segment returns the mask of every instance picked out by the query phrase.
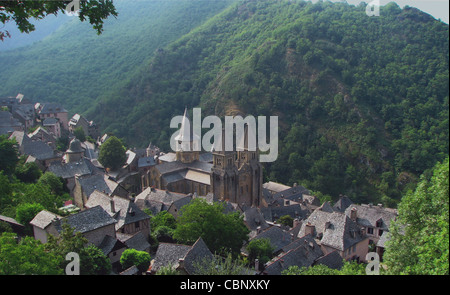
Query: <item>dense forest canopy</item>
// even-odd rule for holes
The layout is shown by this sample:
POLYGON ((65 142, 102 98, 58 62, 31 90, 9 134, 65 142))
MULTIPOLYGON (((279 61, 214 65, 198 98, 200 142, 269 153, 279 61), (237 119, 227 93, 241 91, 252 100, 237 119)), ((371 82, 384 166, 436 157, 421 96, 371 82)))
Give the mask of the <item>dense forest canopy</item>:
POLYGON ((2 84, 0 95, 12 95, 19 90, 35 98, 61 101, 72 111, 83 111, 106 131, 113 133, 132 146, 145 146, 152 142, 167 150, 172 132, 168 125, 172 117, 183 114, 184 108, 202 107, 202 115, 231 115, 240 113, 251 115, 279 116, 280 126, 279 158, 276 162, 265 165, 266 179, 289 184, 298 183, 335 199, 341 194, 346 194, 355 202, 379 202, 395 207, 403 193, 415 187, 419 176, 448 155, 449 38, 447 25, 414 8, 400 8, 394 2, 382 7, 379 17, 367 17, 364 4, 354 6, 344 3, 293 1, 264 1, 246 0, 233 3, 220 1, 151 1, 153 10, 133 9, 133 18, 122 12, 118 1, 117 10, 127 25, 115 26, 106 20, 102 37, 79 35, 82 23, 59 30, 53 39, 72 36, 66 43, 42 42, 21 51, 0 54, 0 64, 7 70, 0 73, 2 84), (156 18, 145 25, 141 21, 151 12, 156 18), (171 25, 161 26, 161 21, 175 20, 171 25), (201 18, 188 17, 199 14, 201 18))

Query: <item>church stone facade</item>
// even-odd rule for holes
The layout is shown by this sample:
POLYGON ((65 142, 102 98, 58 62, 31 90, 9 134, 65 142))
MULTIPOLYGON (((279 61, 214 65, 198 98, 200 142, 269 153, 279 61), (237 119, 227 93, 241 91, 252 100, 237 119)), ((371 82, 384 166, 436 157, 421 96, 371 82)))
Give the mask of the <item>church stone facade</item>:
MULTIPOLYGON (((150 186, 175 192, 184 193, 195 193, 199 195, 214 194, 215 199, 227 201, 243 206, 252 206, 259 207, 262 194, 263 175, 258 151, 251 151, 246 146, 240 151, 220 151, 213 149, 212 154, 212 163, 201 161, 200 152, 198 148, 201 139, 193 131, 193 127, 185 122, 189 120, 185 111, 179 134, 175 137, 176 143, 176 161, 161 163, 154 166, 142 177, 143 189, 150 186)), ((247 139, 247 131, 243 139, 247 139)), ((223 143, 215 143, 216 146, 223 143)))

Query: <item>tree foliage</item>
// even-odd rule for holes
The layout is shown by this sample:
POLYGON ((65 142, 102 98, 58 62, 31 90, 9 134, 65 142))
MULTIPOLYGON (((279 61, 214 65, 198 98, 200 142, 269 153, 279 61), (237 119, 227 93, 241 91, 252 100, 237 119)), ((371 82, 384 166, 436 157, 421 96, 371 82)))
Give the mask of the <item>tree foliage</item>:
POLYGON ((39 241, 31 237, 25 237, 19 241, 14 233, 4 233, 0 235, 0 275, 53 275, 62 274, 63 270, 60 266, 60 261, 58 257, 55 253, 46 251, 43 244, 39 241))
POLYGON ((126 249, 122 254, 121 258, 120 259, 120 265, 121 263, 123 269, 127 269, 130 267, 135 266, 140 270, 138 271, 143 272, 147 271, 150 264, 151 259, 150 254, 144 251, 139 251, 135 249, 126 249))
MULTIPOLYGON (((28 33, 35 30, 35 26, 30 22, 30 18, 41 19, 51 14, 66 13, 66 7, 73 1, 2 1, 0 8, 0 22, 4 24, 10 21, 14 20, 19 30, 24 33, 28 33)), ((118 16, 112 0, 80 0, 80 9, 78 14, 81 21, 89 20, 89 22, 97 32, 99 35, 103 30, 103 21, 111 15, 118 16)), ((6 37, 10 37, 9 31, 0 31, 0 41, 6 37)))
POLYGON ((251 241, 250 241, 246 248, 249 254, 248 258, 251 263, 253 263, 257 258, 262 266, 263 265, 269 261, 272 257, 273 255, 274 248, 271 244, 269 239, 255 239, 251 241))
POLYGON ((444 162, 437 164, 433 170, 432 178, 429 178, 424 175, 415 191, 411 191, 403 197, 398 209, 399 213, 398 219, 392 224, 390 232, 391 238, 386 247, 384 258, 390 273, 395 274, 431 274, 436 275, 449 274, 449 159, 447 158, 444 162))
POLYGON ((13 173, 18 162, 19 161, 18 152, 15 146, 17 141, 13 140, 9 140, 5 135, 0 135, 0 171, 4 171, 4 173, 9 174, 13 173))
POLYGON ((234 255, 238 254, 243 243, 248 240, 248 235, 249 231, 243 221, 243 217, 236 212, 224 214, 224 205, 220 203, 209 204, 205 200, 199 199, 194 199, 189 203, 181 208, 181 215, 177 220, 177 225, 173 235, 174 239, 182 243, 192 244, 201 237, 212 252, 221 253, 231 253, 234 255))
POLYGON ((111 170, 115 170, 123 166, 127 159, 126 151, 120 140, 116 136, 111 136, 101 145, 98 159, 101 164, 106 168, 110 168, 111 170))

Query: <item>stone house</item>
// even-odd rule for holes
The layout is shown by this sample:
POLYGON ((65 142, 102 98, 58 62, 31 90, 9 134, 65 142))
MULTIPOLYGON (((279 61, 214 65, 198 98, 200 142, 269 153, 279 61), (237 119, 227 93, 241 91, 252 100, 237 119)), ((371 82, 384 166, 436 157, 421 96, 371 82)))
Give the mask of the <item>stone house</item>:
POLYGON ((162 267, 170 266, 185 275, 193 275, 198 274, 198 267, 205 261, 210 261, 215 259, 214 256, 208 248, 201 237, 191 246, 165 243, 160 243, 154 259, 152 261, 149 270, 150 274, 155 274, 162 267))
POLYGON ((303 222, 297 237, 302 237, 308 234, 315 238, 316 241, 320 246, 325 255, 334 251, 338 251, 342 258, 346 260, 354 260, 364 262, 368 251, 369 240, 364 229, 346 215, 338 212, 324 211, 320 209, 317 209, 303 222))
POLYGON ((62 128, 65 130, 69 130, 68 121, 68 113, 62 105, 58 103, 36 103, 35 105, 35 109, 38 117, 39 117, 41 121, 43 121, 48 118, 54 118, 58 119, 60 123, 62 128))
POLYGON ((359 205, 353 204, 345 209, 345 215, 358 224, 366 233, 369 239, 369 245, 373 244, 381 258, 384 251, 384 244, 388 238, 389 229, 391 221, 396 219, 398 213, 396 209, 386 208, 379 204, 376 206, 369 204, 363 204, 359 205))
POLYGON ((75 205, 81 209, 85 209, 85 205, 88 201, 92 193, 96 190, 112 196, 128 197, 129 192, 123 188, 120 184, 110 179, 107 175, 103 174, 94 174, 90 175, 75 175, 74 199, 75 205))
POLYGON ((150 216, 140 210, 136 204, 128 199, 116 196, 110 196, 102 192, 95 190, 91 195, 85 206, 87 208, 91 208, 96 206, 100 206, 112 217, 116 220, 115 228, 116 232, 129 235, 134 235, 141 232, 146 239, 150 236, 150 216))
POLYGON ((73 133, 75 129, 76 129, 80 127, 84 130, 83 131, 86 136, 90 136, 91 138, 96 139, 100 136, 99 132, 98 127, 93 121, 89 121, 83 116, 79 114, 75 114, 69 121, 68 123, 69 131, 73 133))

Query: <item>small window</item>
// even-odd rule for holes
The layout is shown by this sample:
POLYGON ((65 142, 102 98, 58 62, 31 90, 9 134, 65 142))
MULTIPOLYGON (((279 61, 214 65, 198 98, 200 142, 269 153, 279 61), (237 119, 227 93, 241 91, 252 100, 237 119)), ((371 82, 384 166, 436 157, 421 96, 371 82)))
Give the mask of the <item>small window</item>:
POLYGON ((380 229, 379 231, 379 235, 380 237, 383 233, 383 230, 380 229))
POLYGON ((368 234, 373 234, 374 233, 373 228, 368 228, 367 230, 368 234))
POLYGON ((138 228, 140 227, 140 222, 138 221, 139 222, 135 222, 135 227, 138 228))

